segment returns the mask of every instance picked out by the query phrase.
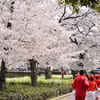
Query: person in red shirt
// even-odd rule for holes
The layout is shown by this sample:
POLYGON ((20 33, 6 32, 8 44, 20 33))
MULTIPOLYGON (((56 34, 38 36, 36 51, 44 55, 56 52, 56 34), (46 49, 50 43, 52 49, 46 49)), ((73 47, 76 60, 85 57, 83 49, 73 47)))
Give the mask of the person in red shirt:
POLYGON ((96 98, 100 97, 100 92, 98 91, 99 89, 100 91, 100 81, 99 74, 98 74, 95 76, 95 80, 93 80, 97 83, 98 89, 97 91, 96 89, 96 93, 95 94, 96 98))
POLYGON ((84 72, 85 74, 84 70, 80 70, 80 77, 79 75, 76 79, 75 77, 73 84, 72 82, 72 87, 75 88, 75 100, 85 100, 86 95, 86 91, 88 88, 89 84, 87 80, 84 76, 84 72))
POLYGON ((98 89, 100 86, 100 78, 98 77, 100 77, 98 73, 95 77, 95 80, 93 80, 97 83, 98 89))
POLYGON ((65 72, 63 71, 61 71, 62 78, 63 80, 65 72))
POLYGON ((95 90, 99 89, 98 88, 96 82, 94 80, 94 75, 92 73, 89 77, 89 82, 88 80, 89 86, 87 92, 87 100, 95 100, 95 90))
MULTIPOLYGON (((72 87, 72 100, 75 100, 75 88, 72 87)), ((79 74, 77 74, 76 73, 75 78, 79 76, 79 74)), ((74 81, 73 79, 72 83, 72 85, 74 81)))

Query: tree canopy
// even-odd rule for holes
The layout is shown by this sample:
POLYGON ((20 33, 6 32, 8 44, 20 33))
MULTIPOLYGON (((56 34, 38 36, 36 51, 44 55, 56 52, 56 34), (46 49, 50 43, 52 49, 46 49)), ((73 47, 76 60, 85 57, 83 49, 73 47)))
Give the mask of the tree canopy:
POLYGON ((80 12, 78 14, 74 13, 70 10, 70 12, 68 12, 67 7, 66 5, 66 10, 63 11, 67 11, 62 14, 63 15, 59 21, 59 22, 63 24, 61 25, 67 29, 65 30, 71 30, 75 31, 74 34, 72 34, 69 38, 73 45, 74 48, 75 46, 74 52, 76 52, 76 54, 79 50, 81 52, 75 56, 71 57, 74 59, 78 58, 76 59, 78 60, 74 63, 72 63, 73 68, 71 69, 75 69, 77 65, 82 66, 80 67, 84 66, 88 66, 89 70, 90 69, 100 66, 100 37, 100 17, 99 17, 97 12, 89 8, 83 7, 80 8, 80 12))
MULTIPOLYGON (((94 36, 94 33, 99 34, 98 30, 94 31, 95 28, 100 29, 99 18, 97 21, 97 17, 95 18, 91 15, 92 16, 88 17, 89 19, 93 18, 94 18, 91 24, 89 21, 87 24, 84 24, 88 19, 83 19, 86 17, 81 15, 86 15, 87 17, 87 14, 78 15, 80 19, 76 19, 72 20, 76 16, 72 16, 69 18, 65 16, 63 17, 68 19, 67 27, 63 29, 63 27, 66 23, 62 24, 58 24, 58 19, 60 19, 61 15, 61 13, 63 9, 58 6, 58 2, 55 0, 33 0, 27 0, 29 1, 21 0, 10 0, 12 1, 7 0, 3 0, 0 4, 0 14, 1 12, 0 19, 0 47, 0 59, 6 61, 7 65, 7 67, 17 66, 21 64, 23 64, 24 60, 28 59, 32 59, 32 58, 38 61, 43 67, 49 65, 56 67, 54 66, 62 66, 65 68, 69 68, 69 63, 71 63, 79 59, 76 58, 84 58, 85 55, 86 57, 85 61, 87 61, 88 55, 92 57, 89 52, 84 55, 84 51, 87 52, 87 50, 96 56, 94 52, 91 51, 97 49, 97 53, 99 50, 98 44, 97 45, 98 48, 90 49, 87 48, 89 47, 94 46, 96 42, 91 42, 91 41, 93 37, 93 41, 98 40, 99 40, 99 36, 95 40, 93 36, 89 37, 89 35, 93 34, 94 36), (80 34, 76 31, 76 27, 82 33, 80 34), (76 56, 78 56, 74 59, 72 58, 76 56), (82 19, 85 20, 81 22, 82 19), (85 35, 87 37, 84 39, 85 35), (94 20, 95 21, 97 22, 95 24, 94 20), (89 44, 87 43, 89 40, 89 44), (90 26, 88 27, 85 26, 90 26), (88 33, 86 32, 89 31, 88 33), (90 32, 92 31, 93 33, 90 32)), ((96 62, 98 58, 93 57, 96 62)), ((66 10, 70 12, 71 11, 66 9, 66 10)), ((70 16, 67 11, 68 16, 70 16)), ((81 65, 83 64, 78 64, 81 65)))
POLYGON ((56 19, 57 13, 59 14, 59 9, 58 4, 57 2, 53 0, 49 0, 45 1, 46 0, 40 1, 42 0, 37 0, 34 2, 31 1, 33 0, 24 1, 26 0, 15 0, 13 3, 13 0, 9 1, 10 0, 7 1, 5 0, 5 3, 4 1, 0 2, 1 6, 0 13, 1 11, 0 20, 0 29, 1 27, 0 36, 0 46, 1 44, 0 51, 0 59, 3 59, 6 63, 7 67, 12 68, 10 67, 17 66, 24 63, 24 60, 31 59, 33 58, 34 59, 38 61, 41 66, 45 67, 47 63, 48 64, 54 66, 65 66, 69 64, 65 62, 73 61, 65 58, 70 58, 71 53, 67 53, 72 49, 67 49, 69 48, 68 45, 70 46, 70 44, 68 40, 68 33, 64 28, 59 25, 56 19), (13 10, 9 9, 12 8, 13 8, 13 10))

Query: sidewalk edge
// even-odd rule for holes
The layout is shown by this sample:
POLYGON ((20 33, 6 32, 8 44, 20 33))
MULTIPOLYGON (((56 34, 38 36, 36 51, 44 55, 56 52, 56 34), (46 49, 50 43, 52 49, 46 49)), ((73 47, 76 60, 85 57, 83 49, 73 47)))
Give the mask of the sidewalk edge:
POLYGON ((59 100, 66 97, 71 96, 72 93, 68 93, 66 94, 65 94, 61 96, 56 97, 52 99, 49 100, 59 100))

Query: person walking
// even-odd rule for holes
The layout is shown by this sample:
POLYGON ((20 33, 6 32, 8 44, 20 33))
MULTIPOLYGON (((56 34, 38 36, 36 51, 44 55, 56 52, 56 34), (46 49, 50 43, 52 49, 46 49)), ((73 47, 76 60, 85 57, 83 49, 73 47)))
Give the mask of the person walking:
POLYGON ((73 84, 72 82, 72 87, 75 88, 75 100, 85 100, 86 95, 86 91, 88 88, 89 84, 87 80, 84 76, 85 73, 84 70, 80 70, 79 75, 80 73, 80 76, 74 79, 73 84))
POLYGON ((87 92, 87 99, 85 100, 95 100, 95 92, 98 88, 96 82, 94 80, 94 75, 92 73, 89 77, 89 82, 88 80, 89 86, 87 92))
POLYGON ((64 78, 65 71, 63 70, 61 71, 62 79, 64 78))
POLYGON ((100 77, 98 73, 95 77, 95 80, 93 80, 97 83, 98 90, 97 90, 95 92, 95 98, 98 100, 97 98, 100 97, 100 92, 98 91, 99 90, 100 90, 100 77))
MULTIPOLYGON (((72 87, 72 100, 75 100, 75 88, 72 87)), ((77 74, 76 73, 75 78, 79 76, 79 74, 77 74)), ((74 81, 75 80, 73 80, 72 85, 74 81)))

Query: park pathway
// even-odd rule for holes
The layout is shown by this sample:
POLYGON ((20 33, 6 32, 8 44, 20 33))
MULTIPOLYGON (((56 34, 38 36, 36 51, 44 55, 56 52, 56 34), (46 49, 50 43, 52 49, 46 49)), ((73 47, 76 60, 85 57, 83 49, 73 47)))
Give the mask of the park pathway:
MULTIPOLYGON (((53 98, 54 99, 49 99, 52 100, 72 100, 72 93, 69 93, 67 94, 53 98)), ((87 100, 87 99, 88 98, 84 99, 87 100)))
POLYGON ((72 93, 70 93, 60 96, 56 97, 50 100, 72 100, 72 93))

